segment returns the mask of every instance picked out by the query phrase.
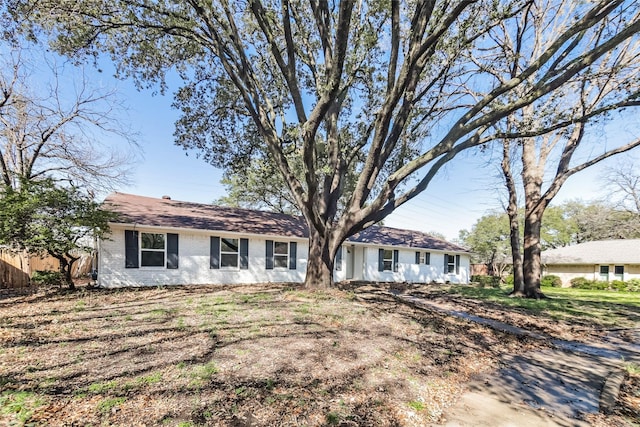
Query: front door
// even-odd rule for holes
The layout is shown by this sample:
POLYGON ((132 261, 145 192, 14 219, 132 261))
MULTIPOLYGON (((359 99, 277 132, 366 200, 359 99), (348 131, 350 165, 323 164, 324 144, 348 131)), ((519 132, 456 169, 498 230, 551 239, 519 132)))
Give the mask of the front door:
POLYGON ((354 265, 354 247, 352 246, 346 246, 346 279, 348 280, 353 279, 354 265))

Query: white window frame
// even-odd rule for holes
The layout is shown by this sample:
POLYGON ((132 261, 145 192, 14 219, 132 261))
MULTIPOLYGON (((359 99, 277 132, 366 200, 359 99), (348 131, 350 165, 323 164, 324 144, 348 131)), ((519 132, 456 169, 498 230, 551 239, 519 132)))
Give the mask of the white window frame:
POLYGON ((624 265, 615 265, 614 268, 614 279, 617 280, 624 280, 624 265), (617 270, 620 269, 623 271, 621 273, 617 273, 617 270))
POLYGON ((394 251, 391 249, 383 249, 383 271, 387 271, 391 272, 393 271, 394 255, 394 251), (387 253, 389 253, 389 258, 387 258, 387 253), (387 267, 387 262, 389 266, 389 268, 387 268, 387 267))
POLYGON ((140 232, 139 252, 139 256, 140 262, 139 264, 140 268, 162 268, 166 267, 167 253, 166 255, 167 245, 167 237, 166 233, 144 232, 140 232), (144 248, 143 245, 144 240, 143 237, 145 234, 150 235, 159 235, 163 236, 163 249, 153 248, 144 248), (144 260, 143 253, 163 253, 163 261, 161 265, 145 265, 144 260))
POLYGON ((456 260, 455 255, 445 255, 448 257, 447 262, 447 274, 455 274, 456 268, 456 260))
POLYGON ((273 240, 273 269, 289 269, 290 244, 290 242, 277 241, 273 240), (277 252, 276 248, 280 245, 280 247, 284 246, 286 249, 286 253, 277 252), (284 259, 284 265, 278 265, 277 259, 284 259))
POLYGON ((239 270, 240 266, 240 238, 236 238, 220 237, 220 242, 219 265, 220 269, 231 270, 239 270), (224 242, 225 240, 230 241, 236 241, 236 252, 228 251, 224 251, 222 246, 225 246, 224 242), (223 265, 223 255, 235 255, 235 266, 231 265, 223 265))
POLYGON ((598 280, 603 281, 609 281, 610 279, 611 270, 609 265, 600 265, 598 271, 599 273, 598 280), (604 273, 603 274, 603 269, 606 269, 606 273, 604 273), (604 276, 606 274, 606 279, 604 276))
POLYGON ((420 252, 420 264, 429 265, 430 265, 430 252, 420 252))

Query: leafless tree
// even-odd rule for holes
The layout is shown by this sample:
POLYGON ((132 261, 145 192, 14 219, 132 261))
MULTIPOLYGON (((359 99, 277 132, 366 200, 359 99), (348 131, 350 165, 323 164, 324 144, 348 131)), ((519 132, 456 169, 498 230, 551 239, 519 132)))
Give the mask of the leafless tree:
POLYGON ((6 43, 0 47, 2 65, 0 69, 0 177, 3 185, 13 188, 19 187, 22 181, 49 178, 59 181, 66 181, 92 194, 103 192, 129 181, 131 163, 139 151, 132 132, 122 122, 124 107, 115 91, 93 87, 81 68, 77 68, 68 63, 57 65, 53 55, 47 54, 33 45, 15 48, 6 43), (116 144, 111 145, 111 139, 119 139, 125 143, 126 149, 116 144))
MULTIPOLYGON (((569 177, 611 156, 628 151, 640 145, 640 139, 632 138, 610 147, 592 138, 599 126, 604 127, 614 112, 640 105, 638 96, 640 89, 640 43, 635 39, 629 39, 603 55, 601 59, 585 68, 583 72, 571 78, 561 89, 522 108, 512 114, 501 123, 504 134, 502 167, 509 196, 508 212, 512 220, 512 250, 515 269, 524 269, 514 273, 514 294, 541 298, 540 284, 541 266, 540 261, 541 243, 540 236, 542 217, 549 204, 569 177), (514 161, 519 161, 521 193, 524 200, 524 239, 521 259, 517 212, 517 188, 511 168, 514 161)), ((551 35, 567 24, 579 6, 575 1, 549 1, 531 2, 527 11, 515 27, 502 26, 493 34, 502 50, 496 51, 494 60, 496 76, 506 81, 517 76, 556 41, 551 35)), ((612 30, 608 22, 601 22, 589 36, 584 35, 567 44, 560 52, 557 60, 577 52, 591 52, 612 30)), ((551 71, 544 69, 536 70, 537 79, 544 80, 551 71)), ((636 18, 639 13, 638 4, 626 5, 636 18)), ((525 84, 514 96, 524 96, 525 84)))
POLYGON ((629 158, 619 162, 614 166, 606 168, 601 178, 603 186, 608 191, 607 202, 613 203, 616 208, 633 214, 640 215, 640 170, 637 161, 629 158))

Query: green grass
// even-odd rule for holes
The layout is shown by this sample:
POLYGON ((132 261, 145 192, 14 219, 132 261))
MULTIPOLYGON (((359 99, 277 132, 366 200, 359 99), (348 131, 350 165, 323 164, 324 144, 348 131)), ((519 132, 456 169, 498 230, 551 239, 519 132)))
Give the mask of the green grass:
POLYGON ((408 406, 417 411, 421 411, 425 409, 425 406, 423 402, 419 401, 412 401, 408 403, 408 406))
POLYGON ((632 375, 640 375, 640 365, 639 365, 635 363, 630 363, 626 365, 625 368, 628 373, 632 375))
POLYGON ((204 385, 212 379, 214 375, 218 373, 218 369, 214 362, 212 361, 205 364, 194 367, 191 372, 191 376, 193 379, 190 386, 199 387, 204 385))
POLYGON ((603 326, 633 327, 640 319, 640 293, 608 291, 604 290, 588 290, 569 288, 542 288, 543 293, 549 298, 540 300, 521 298, 512 298, 507 295, 512 288, 504 287, 499 289, 464 286, 454 286, 449 289, 450 293, 456 294, 475 299, 492 302, 509 308, 522 309, 536 315, 546 316, 554 319, 581 322, 588 322, 603 326))
POLYGON ((41 397, 33 393, 25 391, 5 391, 0 396, 0 413, 10 415, 12 415, 17 422, 15 425, 24 425, 31 417, 34 411, 44 405, 44 403, 41 397))
POLYGON ((91 393, 98 394, 106 393, 107 392, 112 391, 118 387, 118 382, 114 380, 114 381, 103 382, 93 383, 88 386, 87 391, 91 393))
POLYGON ((119 406, 126 401, 126 397, 118 397, 114 398, 108 398, 103 400, 98 404, 97 408, 100 412, 104 414, 108 414, 115 407, 119 406))

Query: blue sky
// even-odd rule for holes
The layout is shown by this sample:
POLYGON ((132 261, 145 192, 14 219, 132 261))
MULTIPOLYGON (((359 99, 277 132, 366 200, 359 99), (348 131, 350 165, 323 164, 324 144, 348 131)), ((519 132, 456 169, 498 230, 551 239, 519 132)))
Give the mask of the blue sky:
MULTIPOLYGON (((142 158, 136 163, 130 185, 122 187, 117 191, 153 197, 169 196, 176 200, 209 203, 224 195, 224 188, 220 183, 222 172, 198 158, 196 152, 187 152, 173 143, 174 123, 179 113, 171 107, 172 93, 178 88, 170 86, 166 95, 153 95, 151 90, 138 91, 129 80, 116 82, 104 71, 97 76, 106 85, 117 85, 122 96, 129 106, 129 114, 122 119, 130 121, 129 125, 139 133, 139 144, 143 151, 142 158)), ((490 162, 487 155, 463 153, 440 171, 426 191, 400 208, 385 220, 385 225, 428 232, 435 231, 442 233, 449 239, 457 238, 460 229, 470 229, 477 219, 487 212, 500 209, 503 194, 498 163, 490 162)), ((554 201, 556 203, 571 199, 593 200, 605 196, 598 179, 604 166, 616 165, 615 157, 570 178, 554 201)))

